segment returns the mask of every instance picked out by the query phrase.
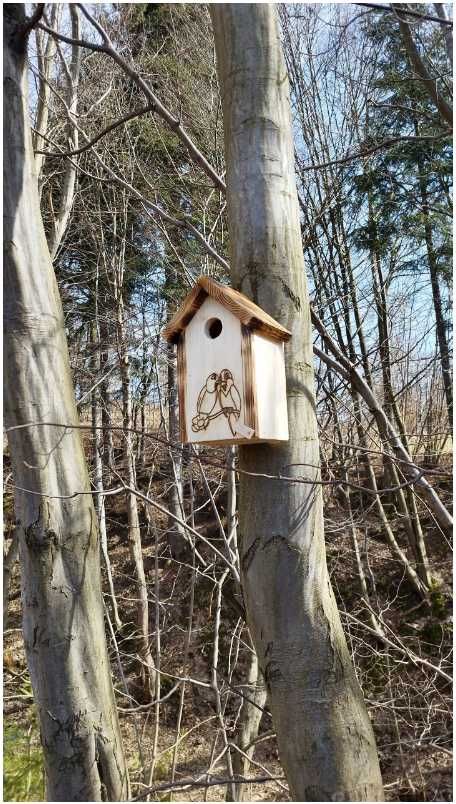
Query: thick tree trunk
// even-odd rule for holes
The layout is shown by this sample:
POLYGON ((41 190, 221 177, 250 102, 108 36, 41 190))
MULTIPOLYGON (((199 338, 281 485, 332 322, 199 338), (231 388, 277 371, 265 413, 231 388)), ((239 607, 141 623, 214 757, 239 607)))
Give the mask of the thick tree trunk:
POLYGON ((346 800, 380 800, 384 798, 373 732, 347 648, 326 567, 319 471, 319 449, 315 412, 310 314, 303 260, 297 198, 287 76, 281 50, 275 6, 268 4, 211 5, 223 105, 232 277, 232 283, 292 331, 293 336, 286 350, 286 365, 290 442, 279 446, 258 445, 240 448, 240 468, 254 473, 307 475, 318 483, 311 485, 240 475, 240 531, 243 584, 248 620, 268 694, 282 761, 294 800, 311 801, 346 800))
POLYGON ((27 116, 26 43, 20 38, 19 29, 24 22, 24 10, 21 4, 4 5, 4 87, 6 110, 4 117, 5 215, 4 223, 5 245, 5 418, 8 432, 16 488, 15 503, 21 553, 24 639, 34 695, 39 714, 46 773, 47 798, 52 801, 76 801, 123 800, 129 796, 127 769, 123 754, 105 637, 100 577, 98 528, 79 431, 71 428, 78 423, 61 305, 41 219, 31 137, 27 116), (30 422, 64 422, 67 427, 33 426, 30 422))

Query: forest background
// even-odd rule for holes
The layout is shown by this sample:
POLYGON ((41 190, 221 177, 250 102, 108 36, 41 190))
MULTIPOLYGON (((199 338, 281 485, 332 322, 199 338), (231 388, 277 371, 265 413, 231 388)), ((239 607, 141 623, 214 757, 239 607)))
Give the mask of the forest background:
MULTIPOLYGON (((134 796, 144 798, 289 800, 265 693, 245 620, 239 585, 236 450, 182 447, 178 439, 175 353, 159 334, 200 273, 230 281, 225 194, 189 150, 183 130, 219 178, 224 176, 223 128, 211 20, 204 4, 46 4, 28 41, 29 97, 35 166, 45 231, 63 306, 78 413, 101 535, 105 623, 121 731, 134 796), (102 40, 99 25, 120 57, 117 63, 96 48, 102 40), (256 780, 245 786, 228 783, 232 771, 256 780), (67 36, 93 45, 84 48, 64 42, 67 36)), ((448 4, 408 4, 417 15, 404 22, 392 9, 375 10, 366 4, 294 4, 279 6, 281 34, 290 84, 303 249, 314 315, 316 389, 328 564, 344 627, 374 728, 388 800, 451 800, 451 536, 401 462, 356 374, 375 398, 410 459, 447 508, 451 503, 452 407, 451 353, 452 159, 451 114, 452 40, 448 4)), ((44 800, 42 749, 22 638, 19 547, 9 449, 5 441, 4 678, 4 797, 8 800, 44 800)))

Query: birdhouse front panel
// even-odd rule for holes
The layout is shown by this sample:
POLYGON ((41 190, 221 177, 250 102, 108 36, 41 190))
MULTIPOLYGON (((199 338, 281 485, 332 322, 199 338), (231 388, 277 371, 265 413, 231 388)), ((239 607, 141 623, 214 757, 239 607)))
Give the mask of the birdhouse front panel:
POLYGON ((245 438, 245 396, 242 354, 242 340, 241 323, 233 314, 209 296, 189 323, 179 344, 179 351, 184 350, 185 378, 182 377, 182 359, 179 363, 179 381, 183 380, 184 390, 180 397, 184 408, 180 413, 186 441, 195 443, 236 442, 245 438))

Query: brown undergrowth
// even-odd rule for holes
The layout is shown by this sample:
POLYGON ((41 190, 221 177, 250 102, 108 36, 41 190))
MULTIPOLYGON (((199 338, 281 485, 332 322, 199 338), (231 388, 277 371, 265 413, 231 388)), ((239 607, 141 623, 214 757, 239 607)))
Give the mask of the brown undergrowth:
MULTIPOLYGON (((369 614, 360 596, 346 512, 333 488, 325 490, 326 541, 330 572, 346 632, 375 729, 387 801, 452 801, 451 694, 448 682, 431 667, 415 664, 407 651, 448 672, 452 640, 450 616, 451 564, 448 544, 429 519, 422 519, 435 582, 430 609, 418 600, 395 565, 373 513, 366 514, 367 502, 360 496, 354 513, 361 552, 366 570, 371 605, 394 645, 404 649, 386 648, 369 630, 369 614)), ((195 574, 193 627, 188 652, 185 656, 192 571, 191 566, 173 561, 167 545, 165 516, 152 512, 153 527, 148 529, 142 508, 143 548, 150 604, 152 651, 157 661, 156 596, 159 592, 161 702, 159 707, 144 698, 138 676, 135 631, 136 604, 134 571, 127 543, 124 496, 106 497, 109 548, 122 627, 109 644, 122 730, 129 764, 134 796, 145 799, 148 782, 154 786, 152 800, 172 800, 168 784, 175 782, 174 800, 225 800, 225 785, 179 787, 183 780, 196 779, 205 783, 228 776, 224 758, 207 770, 222 746, 214 690, 210 685, 213 657, 215 604, 214 581, 221 573, 195 574), (177 730, 182 686, 176 687, 176 676, 192 678, 185 685, 180 726, 177 730), (125 679, 119 676, 116 650, 121 660, 125 679), (177 740, 178 746, 173 773, 173 756, 177 740)), ((6 735, 28 735, 28 742, 5 743, 6 751, 21 751, 27 763, 27 750, 35 763, 27 796, 14 799, 14 764, 6 757, 5 780, 11 800, 35 800, 41 783, 39 733, 22 644, 19 565, 13 567, 9 605, 9 627, 4 640, 4 726, 6 735)), ((236 691, 245 678, 248 651, 229 583, 227 582, 219 638, 218 680, 227 739, 234 739, 241 700, 236 691)), ((265 712, 259 729, 264 738, 257 746, 250 776, 283 776, 269 712, 265 712)), ((184 469, 187 484, 192 470, 196 529, 223 549, 217 525, 196 467, 184 469)), ((149 488, 152 497, 166 506, 166 491, 169 478, 165 449, 154 452, 152 479, 150 461, 137 471, 138 488, 149 488)), ((250 800, 266 801, 289 800, 285 781, 252 784, 247 793, 250 800)), ((224 521, 225 491, 222 469, 207 465, 207 476, 224 521)), ((7 528, 14 521, 9 494, 5 495, 7 528)), ((223 453, 208 452, 212 463, 223 465, 223 453)), ((199 544, 200 555, 210 563, 210 550, 199 544)), ((105 603, 111 610, 104 576, 105 603)))

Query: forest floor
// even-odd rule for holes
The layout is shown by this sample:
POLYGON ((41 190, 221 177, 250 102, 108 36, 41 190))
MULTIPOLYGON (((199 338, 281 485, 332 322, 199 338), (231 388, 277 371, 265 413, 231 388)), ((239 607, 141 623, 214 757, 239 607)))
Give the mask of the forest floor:
MULTIPOLYGON (((452 698, 448 683, 438 674, 413 663, 393 650, 387 652, 364 627, 368 622, 359 597, 351 540, 344 513, 336 496, 329 495, 325 507, 328 564, 341 615, 376 734, 387 801, 452 801, 452 698)), ((126 537, 125 504, 121 497, 106 497, 109 546, 116 594, 123 625, 116 637, 129 694, 136 700, 130 704, 118 672, 114 647, 109 643, 121 725, 135 796, 144 792, 144 767, 149 767, 154 748, 155 729, 158 722, 153 785, 165 784, 170 781, 179 701, 179 690, 161 703, 157 719, 155 706, 144 704, 134 649, 134 628, 136 608, 134 572, 126 537)), ((426 521, 426 540, 434 572, 441 584, 433 613, 425 610, 407 586, 400 572, 395 571, 378 523, 371 513, 363 525, 368 533, 368 557, 370 592, 392 635, 435 666, 451 652, 451 563, 449 547, 426 521)), ((15 565, 10 588, 9 623, 4 638, 4 732, 5 736, 4 799, 18 801, 43 801, 41 759, 36 712, 32 699, 22 639, 19 568, 15 565)), ((161 699, 173 688, 174 677, 183 671, 183 647, 188 609, 190 569, 169 559, 164 521, 154 520, 154 535, 144 527, 143 548, 146 576, 150 583, 151 623, 154 619, 154 585, 159 577, 161 605, 167 608, 161 628, 161 699), (155 564, 155 545, 160 559, 155 564)), ((186 687, 174 781, 191 778, 205 779, 214 745, 216 715, 212 689, 188 683, 186 687)), ((206 679, 210 676, 212 627, 213 588, 203 580, 196 585, 189 676, 206 679)), ((268 714, 264 713, 260 729, 267 736, 256 748, 251 775, 283 776, 275 738, 267 735, 273 728, 268 714)), ((286 782, 251 784, 247 799, 254 801, 289 801, 286 782)), ((220 786, 187 788, 173 793, 173 800, 224 801, 227 788, 220 786)), ((221 652, 225 660, 238 616, 228 605, 222 609, 221 652)), ((208 538, 217 539, 216 522, 206 513, 195 522, 208 538)), ((151 495, 163 496, 163 481, 157 472, 157 480, 152 482, 151 495)), ((211 769, 214 778, 227 776, 224 762, 211 769)), ((155 791, 154 800, 171 800, 169 791, 155 791)), ((226 710, 226 723, 234 722, 235 711, 226 710)), ((105 602, 109 611, 110 604, 104 577, 105 602)), ((154 645, 154 631, 151 625, 151 640, 154 645)))

